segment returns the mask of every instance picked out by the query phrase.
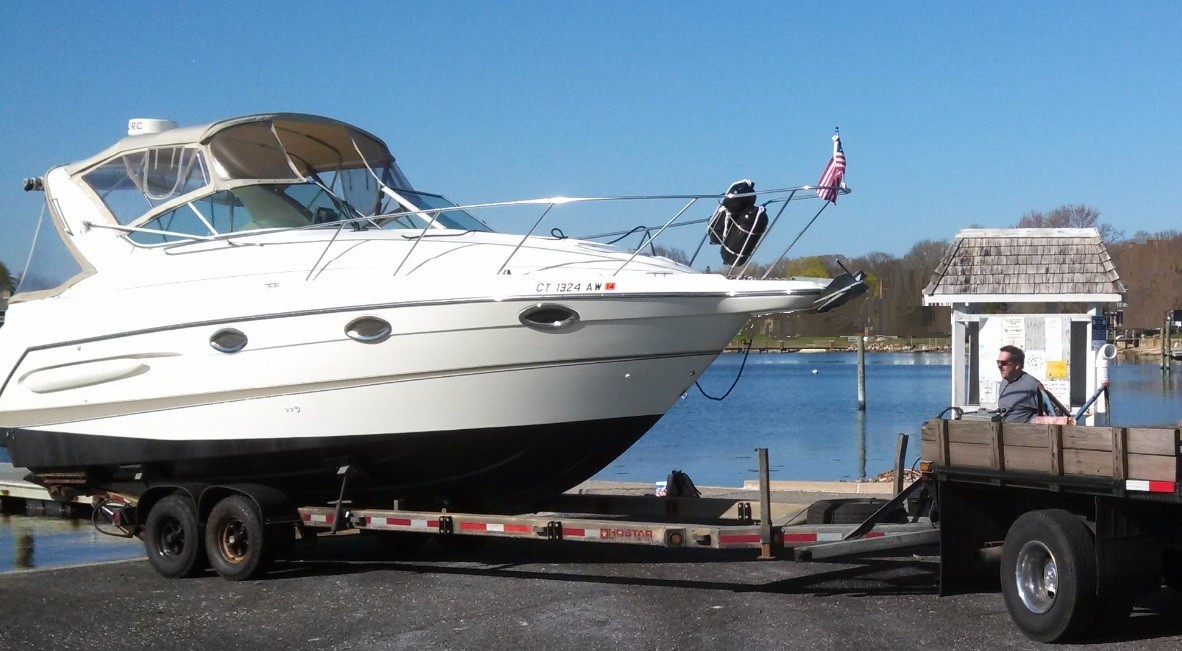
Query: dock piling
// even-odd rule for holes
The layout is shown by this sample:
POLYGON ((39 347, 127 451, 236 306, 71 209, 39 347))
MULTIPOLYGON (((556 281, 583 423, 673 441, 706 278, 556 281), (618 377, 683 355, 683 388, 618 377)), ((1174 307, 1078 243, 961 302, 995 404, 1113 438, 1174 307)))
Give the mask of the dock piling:
POLYGON ((865 350, 866 334, 864 329, 863 334, 858 337, 857 350, 857 380, 858 402, 858 411, 866 411, 865 365, 865 350))

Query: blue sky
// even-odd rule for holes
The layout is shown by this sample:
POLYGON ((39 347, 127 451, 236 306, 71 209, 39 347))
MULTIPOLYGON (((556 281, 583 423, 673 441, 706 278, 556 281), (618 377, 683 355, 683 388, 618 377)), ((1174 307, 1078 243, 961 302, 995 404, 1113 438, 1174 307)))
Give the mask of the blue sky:
MULTIPOLYGON (((86 3, 28 6, 6 15, 0 30, 0 258, 16 272, 22 267, 43 195, 22 193, 20 179, 95 154, 122 136, 131 117, 163 117, 188 125, 248 113, 282 110, 330 115, 363 127, 386 140, 414 185, 465 203, 559 195, 721 192, 733 179, 751 177, 762 188, 815 183, 828 159, 833 128, 840 125, 849 165, 846 181, 855 191, 828 209, 792 254, 903 252, 919 239, 946 239, 968 225, 1011 226, 1026 212, 1083 202, 1128 234, 1182 227, 1182 5, 1173 2, 823 3, 614 2, 554 3, 86 3)), ((779 237, 790 238, 813 210, 797 207, 779 237)))

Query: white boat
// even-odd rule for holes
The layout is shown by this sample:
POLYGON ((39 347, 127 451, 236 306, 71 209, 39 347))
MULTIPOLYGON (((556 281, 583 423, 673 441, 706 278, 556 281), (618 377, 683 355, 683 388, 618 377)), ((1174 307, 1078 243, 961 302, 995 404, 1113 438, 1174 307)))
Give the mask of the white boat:
MULTIPOLYGON (((266 114, 180 128, 168 123, 132 120, 128 136, 93 158, 52 169, 26 187, 45 190, 47 209, 30 264, 0 334, 0 432, 14 462, 55 491, 109 490, 134 495, 156 482, 250 483, 274 487, 295 500, 336 497, 343 465, 358 471, 350 495, 360 503, 424 496, 470 502, 543 496, 566 490, 611 463, 666 412, 754 314, 827 309, 865 290, 860 277, 755 281, 699 272, 665 258, 582 239, 498 233, 440 196, 413 190, 381 139, 340 121, 300 114, 266 114)), ((540 211, 584 200, 553 198, 514 203, 540 211)))

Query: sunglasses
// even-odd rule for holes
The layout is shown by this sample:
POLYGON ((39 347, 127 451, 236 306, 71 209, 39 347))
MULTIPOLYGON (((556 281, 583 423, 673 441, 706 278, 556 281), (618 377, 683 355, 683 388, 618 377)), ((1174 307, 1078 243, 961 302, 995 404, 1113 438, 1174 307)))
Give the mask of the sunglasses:
POLYGON ((997 360, 997 367, 1004 367, 1012 365, 1015 363, 1013 360, 997 360))

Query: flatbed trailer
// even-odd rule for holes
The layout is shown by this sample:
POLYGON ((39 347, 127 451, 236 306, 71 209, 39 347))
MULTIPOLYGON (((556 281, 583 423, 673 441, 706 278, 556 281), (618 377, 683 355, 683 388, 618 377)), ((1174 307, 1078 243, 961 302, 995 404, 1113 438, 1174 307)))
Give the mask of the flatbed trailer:
POLYGON ((1127 620, 1135 595, 1168 587, 1182 590, 1182 482, 1178 428, 1094 427, 939 419, 929 421, 922 427, 921 468, 935 502, 932 519, 938 520, 941 546, 939 594, 948 595, 997 587, 999 576, 1006 607, 1014 623, 1031 639, 1049 642, 1072 640, 1119 626, 1127 620))
POLYGON ((562 494, 544 505, 469 512, 432 505, 395 502, 390 508, 362 508, 348 500, 351 468, 341 467, 341 496, 330 504, 295 506, 284 495, 266 486, 154 483, 135 501, 110 500, 95 506, 98 525, 143 538, 150 563, 163 576, 178 578, 198 574, 209 564, 221 577, 232 580, 256 578, 266 572, 271 560, 286 553, 297 534, 309 541, 337 534, 359 532, 377 536, 395 550, 415 542, 435 538, 442 546, 463 548, 484 537, 506 537, 552 543, 571 542, 692 549, 753 550, 763 559, 820 560, 937 543, 939 533, 928 519, 903 516, 902 503, 921 486, 917 482, 890 500, 825 500, 789 510, 785 504, 772 503, 766 449, 759 449, 760 487, 757 500, 692 497, 562 494))
POLYGON ((929 521, 877 524, 863 528, 859 523, 835 524, 783 524, 764 527, 759 504, 747 501, 717 498, 684 498, 608 495, 565 495, 550 505, 562 509, 508 514, 474 513, 389 509, 349 509, 341 517, 334 506, 299 508, 303 528, 311 533, 356 530, 377 535, 437 535, 444 546, 462 539, 492 537, 557 542, 599 543, 670 548, 728 550, 744 549, 758 551, 760 557, 814 560, 936 543, 938 534, 929 521))

